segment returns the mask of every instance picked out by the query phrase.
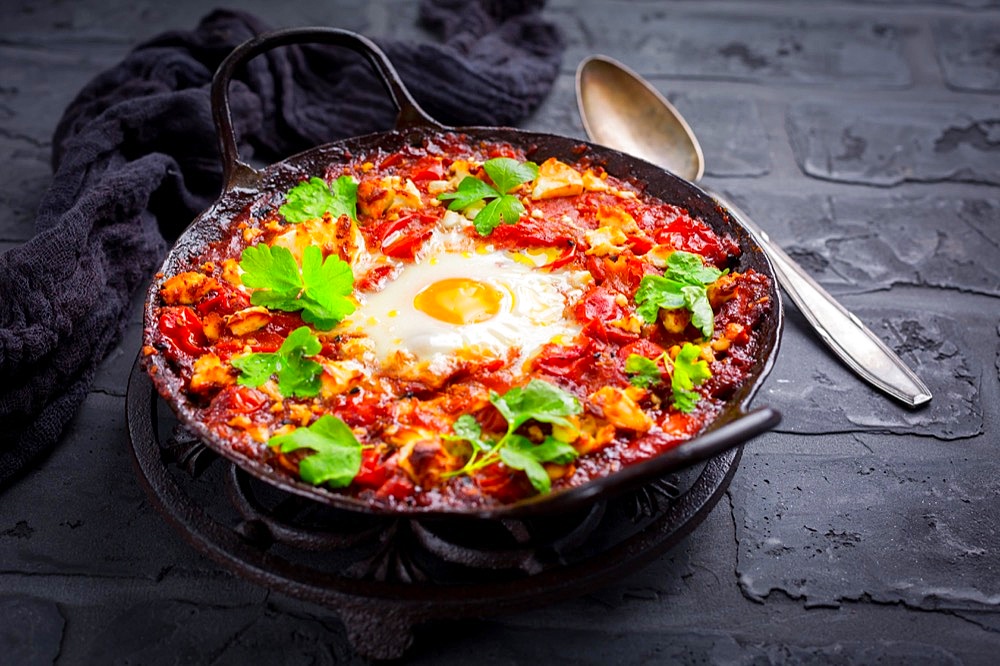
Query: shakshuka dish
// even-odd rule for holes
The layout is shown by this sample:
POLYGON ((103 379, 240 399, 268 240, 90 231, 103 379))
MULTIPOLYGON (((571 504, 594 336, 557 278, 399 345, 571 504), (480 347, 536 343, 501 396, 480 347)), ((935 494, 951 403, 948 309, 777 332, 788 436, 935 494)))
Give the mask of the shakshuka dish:
POLYGON ((760 322, 773 310, 770 280, 754 270, 735 271, 740 248, 732 237, 718 234, 698 218, 587 161, 529 160, 524 151, 504 143, 473 142, 460 133, 445 133, 395 152, 375 149, 332 164, 282 191, 269 192, 226 223, 226 233, 176 272, 157 275, 143 348, 147 370, 169 374, 198 422, 234 453, 299 481, 353 497, 373 507, 488 508, 586 483, 667 451, 702 432, 746 380, 763 344, 760 322))

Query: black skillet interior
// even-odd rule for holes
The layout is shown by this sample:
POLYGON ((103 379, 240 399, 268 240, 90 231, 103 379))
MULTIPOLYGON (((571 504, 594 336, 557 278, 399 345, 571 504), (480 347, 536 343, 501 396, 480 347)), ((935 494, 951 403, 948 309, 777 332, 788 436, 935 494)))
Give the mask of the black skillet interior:
MULTIPOLYGON (((279 488, 338 508, 369 513, 468 516, 479 518, 521 517, 569 511, 598 498, 615 495, 721 453, 776 425, 781 416, 768 406, 748 413, 746 407, 769 371, 778 348, 782 324, 781 302, 771 265, 750 234, 721 205, 696 186, 656 166, 617 151, 567 137, 494 127, 445 128, 428 117, 411 98, 384 54, 370 40, 350 32, 325 28, 307 28, 280 31, 260 36, 237 48, 221 65, 213 83, 213 110, 219 131, 227 186, 217 202, 194 221, 176 242, 159 272, 164 276, 187 270, 206 246, 226 236, 230 222, 241 213, 298 183, 305 176, 323 174, 329 164, 346 161, 350 156, 379 148, 390 153, 410 143, 422 145, 427 138, 446 130, 466 135, 470 141, 506 142, 526 150, 530 159, 539 162, 551 156, 571 163, 582 158, 605 168, 610 174, 631 181, 661 199, 688 210, 718 232, 734 236, 742 251, 736 270, 752 269, 771 278, 772 316, 765 321, 759 358, 743 387, 731 397, 722 413, 697 437, 654 458, 580 486, 498 507, 429 511, 420 507, 375 505, 301 482, 236 452, 202 423, 182 390, 182 380, 158 354, 143 359, 157 389, 175 411, 183 424, 213 449, 254 476, 279 488), (235 69, 248 59, 275 46, 315 41, 350 47, 369 58, 400 111, 396 129, 317 147, 258 171, 240 162, 228 107, 228 84, 235 69)), ((161 277, 150 284, 145 307, 145 330, 155 326, 154 310, 158 302, 161 277)))

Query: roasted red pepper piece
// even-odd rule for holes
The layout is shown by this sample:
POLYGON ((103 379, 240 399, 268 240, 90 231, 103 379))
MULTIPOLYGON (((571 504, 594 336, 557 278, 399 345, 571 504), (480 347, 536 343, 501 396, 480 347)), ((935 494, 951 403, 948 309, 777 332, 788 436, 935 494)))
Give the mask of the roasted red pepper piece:
POLYGON ((415 488, 414 484, 409 478, 399 473, 389 479, 376 491, 376 496, 381 497, 391 497, 398 500, 404 500, 410 497, 414 494, 415 488))
POLYGON ((545 344, 532 362, 533 367, 551 376, 558 377, 579 378, 593 362, 596 349, 591 340, 587 339, 584 343, 569 345, 545 344))
POLYGON ((415 170, 411 178, 414 182, 415 181, 444 180, 445 173, 441 157, 429 157, 422 160, 416 165, 415 170))
POLYGON ((384 281, 394 274, 397 268, 391 265, 380 265, 372 268, 361 278, 356 281, 356 287, 362 291, 371 291, 378 290, 384 281))
POLYGON ((412 260, 423 244, 431 235, 433 226, 437 223, 438 217, 422 213, 414 213, 402 216, 396 220, 388 221, 377 226, 374 232, 376 237, 380 239, 382 254, 395 258, 412 260))
POLYGON ((645 339, 641 339, 624 346, 619 350, 619 356, 623 361, 633 354, 639 355, 649 359, 655 359, 664 353, 664 348, 650 340, 645 339))
POLYGON ((513 502, 534 492, 523 473, 511 469, 499 463, 495 463, 482 468, 475 476, 476 483, 482 492, 497 499, 503 503, 513 502))
POLYGON ((686 215, 680 215, 660 229, 655 232, 656 241, 661 244, 670 245, 677 249, 699 254, 703 256, 711 263, 718 266, 724 265, 730 255, 735 256, 739 254, 739 247, 732 238, 721 239, 712 229, 702 222, 694 220, 686 215))
POLYGON ((243 414, 247 414, 257 411, 267 403, 267 397, 255 389, 244 386, 232 386, 223 388, 213 402, 213 407, 225 413, 233 412, 243 414))
POLYGON ((629 247, 635 255, 642 255, 647 253, 655 244, 648 237, 642 236, 632 236, 627 239, 629 247))
POLYGON ((594 320, 603 321, 609 321, 620 318, 622 314, 622 307, 616 303, 617 293, 599 286, 591 289, 575 307, 576 318, 584 322, 589 322, 594 320))
POLYGON ((564 266, 572 261, 577 255, 577 246, 575 242, 571 240, 567 241, 567 246, 563 251, 560 257, 542 267, 551 270, 564 266))
POLYGON ((577 243, 582 235, 582 231, 571 222, 564 221, 561 217, 548 217, 540 219, 529 216, 523 216, 517 224, 509 225, 501 225, 495 229, 490 236, 492 241, 500 245, 519 248, 526 246, 565 247, 570 243, 577 243))
POLYGON ((231 314, 239 310, 249 307, 250 303, 247 295, 235 289, 229 288, 222 288, 216 295, 203 301, 196 306, 199 313, 203 315, 212 312, 217 312, 221 314, 231 314))
POLYGON ((372 448, 362 450, 362 462, 360 470, 354 479, 354 483, 362 487, 375 488, 380 488, 387 481, 389 474, 389 470, 387 465, 381 461, 381 456, 372 448))
POLYGON ((403 156, 401 153, 397 152, 390 155, 383 159, 380 163, 378 168, 381 170, 385 170, 389 167, 399 164, 402 160, 403 156))
POLYGON ((202 323, 194 309, 188 306, 162 308, 158 323, 159 330, 164 336, 177 350, 190 355, 200 355, 206 351, 207 340, 204 333, 202 323))

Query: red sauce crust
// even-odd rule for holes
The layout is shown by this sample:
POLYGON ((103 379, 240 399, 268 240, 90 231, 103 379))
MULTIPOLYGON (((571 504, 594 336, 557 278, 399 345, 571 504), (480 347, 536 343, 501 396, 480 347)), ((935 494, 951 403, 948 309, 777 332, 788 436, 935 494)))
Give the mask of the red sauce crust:
MULTIPOLYGON (((267 440, 333 414, 351 427, 363 447, 361 469, 342 493, 379 505, 438 508, 487 507, 516 501, 536 493, 524 473, 498 462, 468 474, 448 476, 462 464, 462 452, 446 437, 459 415, 472 414, 487 432, 502 433, 506 425, 488 397, 539 378, 579 398, 584 410, 574 419, 579 435, 571 441, 579 456, 570 463, 545 465, 553 490, 580 485, 661 453, 700 433, 745 381, 761 349, 760 322, 771 314, 770 279, 752 271, 725 274, 707 288, 715 319, 710 340, 690 323, 647 323, 637 317, 635 295, 644 276, 662 274, 663 258, 675 249, 695 253, 720 270, 735 266, 740 247, 686 212, 588 164, 567 164, 584 183, 565 195, 533 197, 531 182, 516 191, 527 209, 517 224, 501 224, 485 239, 469 227, 462 231, 477 248, 486 242, 494 252, 529 253, 546 259, 536 270, 587 276, 562 315, 580 331, 574 338, 548 341, 526 358, 465 355, 441 370, 368 362, 359 376, 337 376, 336 368, 359 358, 356 336, 337 329, 316 332, 322 343, 323 391, 310 399, 278 394, 272 381, 260 387, 242 386, 231 360, 251 352, 275 352, 292 331, 304 325, 301 314, 253 307, 236 265, 246 246, 275 243, 292 228, 278 212, 282 192, 242 213, 231 226, 231 235, 207 247, 183 273, 163 277, 154 312, 156 324, 146 330, 146 353, 159 355, 181 380, 183 396, 203 424, 236 452, 298 479, 300 462, 309 452, 279 453, 267 440), (652 359, 673 355, 688 341, 700 346, 712 377, 694 389, 701 395, 693 411, 685 413, 671 406, 669 377, 662 386, 642 390, 632 385, 624 364, 632 354, 652 359), (628 411, 637 407, 645 421, 636 426, 628 411), (608 240, 608 229, 622 231, 608 240)), ((379 151, 329 166, 322 176, 328 184, 346 174, 358 182, 358 219, 327 217, 294 233, 313 233, 310 242, 352 264, 358 299, 378 292, 424 256, 448 209, 435 198, 446 186, 452 191, 463 173, 483 178, 481 163, 498 155, 525 161, 524 152, 505 144, 467 145, 462 135, 446 135, 442 140, 388 154, 379 151), (358 252, 378 260, 359 263, 358 252)), ((536 439, 552 433, 546 424, 528 424, 522 432, 536 439)))

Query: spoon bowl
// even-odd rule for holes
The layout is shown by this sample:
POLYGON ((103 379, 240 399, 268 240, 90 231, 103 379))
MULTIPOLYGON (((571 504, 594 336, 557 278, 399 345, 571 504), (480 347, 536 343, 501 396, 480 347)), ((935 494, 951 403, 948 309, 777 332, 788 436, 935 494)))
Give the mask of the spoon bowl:
POLYGON ((704 174, 704 157, 699 142, 688 124, 674 106, 646 81, 623 65, 605 56, 594 56, 583 61, 577 71, 576 88, 579 110, 587 134, 596 142, 644 159, 690 181, 699 181, 704 174))
MULTIPOLYGON (((585 59, 577 68, 576 87, 579 111, 587 134, 595 142, 648 161, 689 181, 699 181, 704 171, 704 156, 693 131, 677 110, 655 88, 636 73, 612 58, 598 55, 585 59)), ((871 385, 912 408, 930 402, 932 396, 926 385, 887 345, 855 316, 841 305, 780 247, 771 241, 766 232, 730 202, 703 187, 704 191, 716 199, 751 233, 772 264, 779 283, 826 345, 852 370, 871 385)))

